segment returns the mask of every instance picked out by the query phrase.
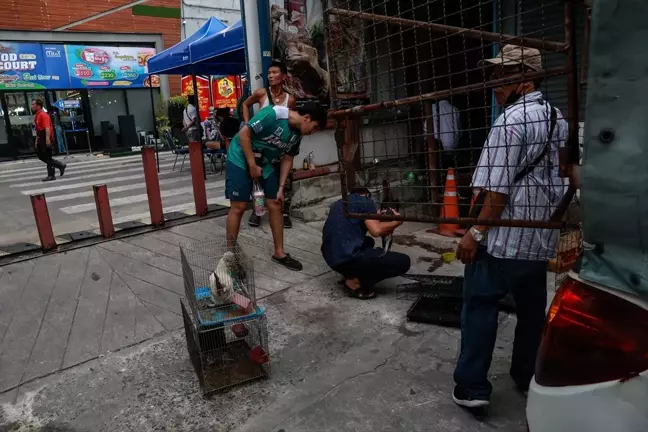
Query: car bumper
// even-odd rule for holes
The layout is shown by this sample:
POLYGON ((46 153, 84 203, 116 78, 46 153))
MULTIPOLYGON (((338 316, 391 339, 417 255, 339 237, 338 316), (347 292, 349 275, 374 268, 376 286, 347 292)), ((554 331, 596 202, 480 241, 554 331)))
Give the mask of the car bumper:
POLYGON ((530 432, 575 432, 579 431, 596 432, 631 432, 648 431, 648 370, 640 375, 625 382, 615 381, 579 386, 557 387, 545 387, 537 384, 533 378, 529 391, 527 402, 527 419, 530 432))

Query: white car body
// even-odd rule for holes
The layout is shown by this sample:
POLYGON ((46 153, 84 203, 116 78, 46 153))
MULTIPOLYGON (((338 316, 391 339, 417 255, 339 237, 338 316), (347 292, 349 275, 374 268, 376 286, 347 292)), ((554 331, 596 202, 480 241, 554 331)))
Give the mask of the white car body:
MULTIPOLYGON (((557 387, 548 387, 537 384, 534 377, 529 388, 526 413, 530 432, 648 432, 648 370, 624 382, 617 380, 585 385, 557 387)), ((648 310, 648 302, 632 295, 589 282, 584 282, 589 286, 600 289, 629 301, 648 310)), ((571 277, 582 282, 573 272, 571 277)))

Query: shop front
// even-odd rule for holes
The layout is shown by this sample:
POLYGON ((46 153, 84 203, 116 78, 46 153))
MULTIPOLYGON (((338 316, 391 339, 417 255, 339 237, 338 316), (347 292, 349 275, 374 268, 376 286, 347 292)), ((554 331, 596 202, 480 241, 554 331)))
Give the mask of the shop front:
POLYGON ((156 76, 148 77, 146 62, 156 51, 154 47, 130 46, 99 46, 95 45, 0 41, 0 158, 15 158, 34 154, 34 126, 30 103, 36 99, 41 99, 47 112, 51 115, 56 131, 56 150, 60 152, 116 151, 139 145, 141 136, 153 134, 155 126, 154 106, 159 102, 159 80, 156 76))

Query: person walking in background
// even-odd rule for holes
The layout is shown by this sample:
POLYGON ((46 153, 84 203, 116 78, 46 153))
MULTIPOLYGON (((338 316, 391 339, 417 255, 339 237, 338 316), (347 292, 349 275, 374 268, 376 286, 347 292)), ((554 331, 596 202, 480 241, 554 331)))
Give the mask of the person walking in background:
MULTIPOLYGON (((510 372, 512 379, 521 392, 527 392, 534 373, 535 361, 544 323, 547 297, 546 281, 547 261, 555 255, 558 236, 558 230, 513 227, 476 225, 461 238, 456 255, 465 265, 463 303, 461 318, 461 350, 454 374, 455 388, 452 396, 456 404, 469 408, 486 407, 493 388, 487 377, 495 344, 498 325, 499 302, 510 290, 515 301, 517 320, 510 372)), ((505 109, 495 122, 484 145, 472 182, 472 187, 479 193, 475 202, 473 217, 490 220, 548 220, 557 207, 565 191, 565 186, 558 173, 558 150, 567 140, 568 126, 560 111, 549 104, 538 89, 541 82, 530 81, 503 85, 494 89, 495 98, 505 109)), ((539 50, 506 44, 495 58, 486 60, 492 69, 491 74, 496 79, 542 70, 542 62, 539 50)))
MULTIPOLYGON (((252 107, 258 102, 260 109, 270 106, 280 106, 295 109, 296 105, 296 99, 284 90, 284 86, 287 73, 287 69, 284 63, 274 60, 268 70, 268 81, 269 87, 262 89, 258 89, 243 102, 242 107, 242 117, 245 124, 249 121, 252 107)), ((285 228, 292 228, 292 223, 290 216, 290 211, 292 192, 292 178, 293 170, 291 169, 285 186, 284 195, 285 198, 283 212, 283 220, 285 228)), ((248 222, 250 226, 257 227, 261 225, 261 218, 252 212, 248 222)))
POLYGON ((52 158, 54 135, 54 131, 50 117, 43 109, 43 101, 40 99, 34 99, 31 104, 31 110, 34 115, 35 128, 36 132, 35 143, 35 148, 38 158, 47 165, 47 177, 42 181, 51 181, 55 180, 55 169, 59 169, 60 176, 63 176, 67 165, 57 160, 52 158))
POLYGON ((196 99, 195 95, 188 95, 187 98, 188 102, 183 113, 183 131, 186 135, 189 142, 199 142, 200 138, 199 123, 200 121, 196 107, 196 99))

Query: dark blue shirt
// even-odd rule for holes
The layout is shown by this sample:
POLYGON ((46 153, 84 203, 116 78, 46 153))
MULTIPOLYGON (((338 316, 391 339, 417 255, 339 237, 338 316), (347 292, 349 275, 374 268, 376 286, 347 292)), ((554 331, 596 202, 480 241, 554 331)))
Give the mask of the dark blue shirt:
MULTIPOLYGON (((339 200, 331 205, 328 216, 323 229, 323 238, 321 250, 326 263, 333 268, 350 261, 355 258, 362 248, 367 231, 366 225, 364 220, 348 218, 344 216, 343 200, 339 200)), ((376 214, 377 210, 375 205, 371 198, 351 193, 348 197, 348 207, 349 213, 361 213, 376 214)))

